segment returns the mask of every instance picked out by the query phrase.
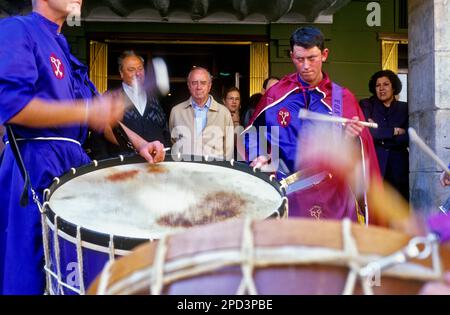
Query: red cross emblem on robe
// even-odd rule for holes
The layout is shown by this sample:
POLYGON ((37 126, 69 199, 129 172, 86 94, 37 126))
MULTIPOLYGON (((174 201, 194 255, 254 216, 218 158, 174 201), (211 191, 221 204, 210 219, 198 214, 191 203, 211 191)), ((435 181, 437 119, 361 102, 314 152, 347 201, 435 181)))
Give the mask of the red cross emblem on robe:
POLYGON ((283 107, 278 113, 277 118, 278 122, 280 125, 280 126, 284 127, 284 128, 288 126, 291 120, 292 115, 291 114, 287 109, 283 107))
POLYGON ((54 74, 56 78, 60 80, 64 78, 64 66, 60 58, 59 58, 54 54, 53 53, 50 57, 50 61, 53 73, 54 74))

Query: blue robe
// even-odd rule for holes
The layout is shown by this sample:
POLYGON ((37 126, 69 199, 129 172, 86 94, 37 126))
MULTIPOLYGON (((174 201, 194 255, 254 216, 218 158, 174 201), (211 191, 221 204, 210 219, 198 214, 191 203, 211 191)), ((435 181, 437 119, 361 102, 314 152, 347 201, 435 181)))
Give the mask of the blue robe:
POLYGON ((360 101, 360 105, 367 119, 369 118, 378 123, 378 128, 370 130, 373 138, 382 176, 388 182, 399 191, 406 200, 409 200, 409 153, 408 149, 409 143, 409 136, 407 132, 402 135, 394 136, 394 127, 402 128, 407 131, 409 126, 408 123, 408 103, 399 101, 393 101, 390 107, 384 106, 382 102, 373 96, 368 99, 364 99, 360 101))
MULTIPOLYGON (((303 141, 311 131, 311 126, 318 126, 317 122, 299 119, 298 115, 300 108, 306 108, 311 111, 322 114, 328 114, 333 112, 332 82, 327 74, 323 73, 323 78, 316 87, 307 86, 300 78, 296 72, 284 77, 267 91, 259 102, 247 128, 245 136, 246 156, 250 162, 259 155, 263 155, 270 152, 272 157, 277 154, 284 163, 279 162, 277 176, 283 177, 300 169, 306 169, 313 164, 310 160, 306 166, 301 158, 303 150, 308 150, 308 146, 303 141), (266 125, 267 130, 259 130, 266 125)), ((289 205, 289 215, 320 219, 340 219, 348 217, 354 220, 363 221, 362 209, 359 202, 347 183, 335 176, 330 179, 322 181, 319 185, 313 185, 293 192, 288 195, 289 205)), ((372 138, 366 127, 362 132, 360 137, 364 156, 370 160, 370 177, 379 178, 379 171, 372 138)), ((363 120, 364 116, 355 97, 348 89, 342 87, 342 116, 348 118, 356 116, 363 120)), ((339 128, 328 128, 329 124, 322 124, 322 129, 327 131, 330 137, 337 135, 343 130, 339 128)))
MULTIPOLYGON (((0 21, 0 123, 5 124, 28 104, 34 98, 49 100, 69 100, 81 98, 88 99, 96 89, 87 77, 87 68, 70 54, 68 43, 62 34, 58 34, 58 25, 35 13, 26 16, 6 18, 0 21)), ((0 185, 2 191, 0 195, 0 294, 43 294, 45 286, 44 262, 40 213, 29 192, 28 207, 22 208, 19 204, 19 198, 23 188, 23 180, 9 145, 7 145, 0 161, 0 185)), ((20 141, 19 146, 25 165, 29 173, 32 186, 42 201, 43 190, 49 187, 54 177, 62 175, 74 167, 78 167, 90 161, 80 145, 69 141, 30 140, 37 137, 64 137, 83 143, 87 131, 84 126, 78 125, 41 129, 12 125, 17 138, 24 138, 29 140, 20 141)))

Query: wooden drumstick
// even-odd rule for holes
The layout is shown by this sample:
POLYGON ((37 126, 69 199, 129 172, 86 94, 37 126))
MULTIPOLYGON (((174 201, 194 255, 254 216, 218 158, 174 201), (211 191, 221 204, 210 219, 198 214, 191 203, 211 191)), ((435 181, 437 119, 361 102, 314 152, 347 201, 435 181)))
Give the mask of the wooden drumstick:
POLYGON ((448 174, 450 174, 450 170, 446 164, 433 152, 431 148, 425 144, 425 143, 418 135, 414 129, 410 127, 408 130, 409 136, 411 141, 413 142, 423 151, 430 157, 448 174))
MULTIPOLYGON (((169 152, 167 151, 171 150, 171 147, 166 147, 162 150, 165 152, 169 152)), ((156 154, 158 152, 156 150, 152 152, 152 154, 156 154)))
MULTIPOLYGON (((132 89, 134 98, 137 99, 140 94, 144 91, 148 95, 152 96, 158 94, 164 96, 169 93, 170 87, 168 72, 167 66, 165 62, 162 58, 154 58, 151 63, 147 66, 145 74, 145 78, 143 84, 139 83, 136 76, 133 77, 132 82, 132 89)), ((135 105, 130 101, 125 103, 125 110, 127 110, 135 105)))
POLYGON ((378 128, 378 124, 373 122, 359 121, 357 121, 350 119, 342 117, 328 115, 316 113, 308 110, 302 109, 300 109, 298 117, 301 119, 306 119, 326 122, 335 123, 349 123, 356 122, 361 125, 370 128, 378 128))
POLYGON ((154 78, 156 82, 157 90, 158 90, 160 94, 164 96, 168 94, 170 90, 170 84, 167 66, 164 60, 163 59, 158 57, 159 58, 154 58, 152 61, 153 68, 154 78))

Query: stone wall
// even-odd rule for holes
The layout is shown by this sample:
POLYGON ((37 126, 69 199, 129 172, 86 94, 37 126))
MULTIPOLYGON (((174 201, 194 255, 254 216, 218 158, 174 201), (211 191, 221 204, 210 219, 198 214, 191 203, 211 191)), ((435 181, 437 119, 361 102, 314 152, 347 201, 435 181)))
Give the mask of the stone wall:
MULTIPOLYGON (((433 151, 446 163, 450 162, 450 64, 450 31, 448 24, 450 17, 450 9, 445 0, 410 0, 408 8, 409 12, 409 79, 408 94, 410 121, 410 125, 433 151)), ((437 178, 441 170, 438 165, 416 146, 411 143, 410 150, 410 179, 411 201, 414 208, 426 212, 438 211, 437 207, 450 195, 450 189, 441 187, 437 178)))

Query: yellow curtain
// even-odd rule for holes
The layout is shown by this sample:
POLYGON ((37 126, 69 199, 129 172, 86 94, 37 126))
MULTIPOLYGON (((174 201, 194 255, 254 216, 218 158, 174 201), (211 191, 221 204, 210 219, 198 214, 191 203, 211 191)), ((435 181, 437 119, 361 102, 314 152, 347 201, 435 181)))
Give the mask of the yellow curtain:
POLYGON ((262 86, 264 81, 269 75, 269 61, 268 54, 269 56, 268 48, 268 44, 261 42, 253 42, 250 47, 250 95, 261 92, 262 86))
POLYGON ((108 89, 107 82, 108 73, 107 69, 108 61, 108 46, 106 43, 102 43, 94 41, 90 41, 90 78, 97 88, 100 93, 104 93, 108 89))
POLYGON ((394 72, 394 73, 398 73, 398 47, 399 41, 383 40, 382 41, 382 69, 385 70, 390 70, 394 72))

